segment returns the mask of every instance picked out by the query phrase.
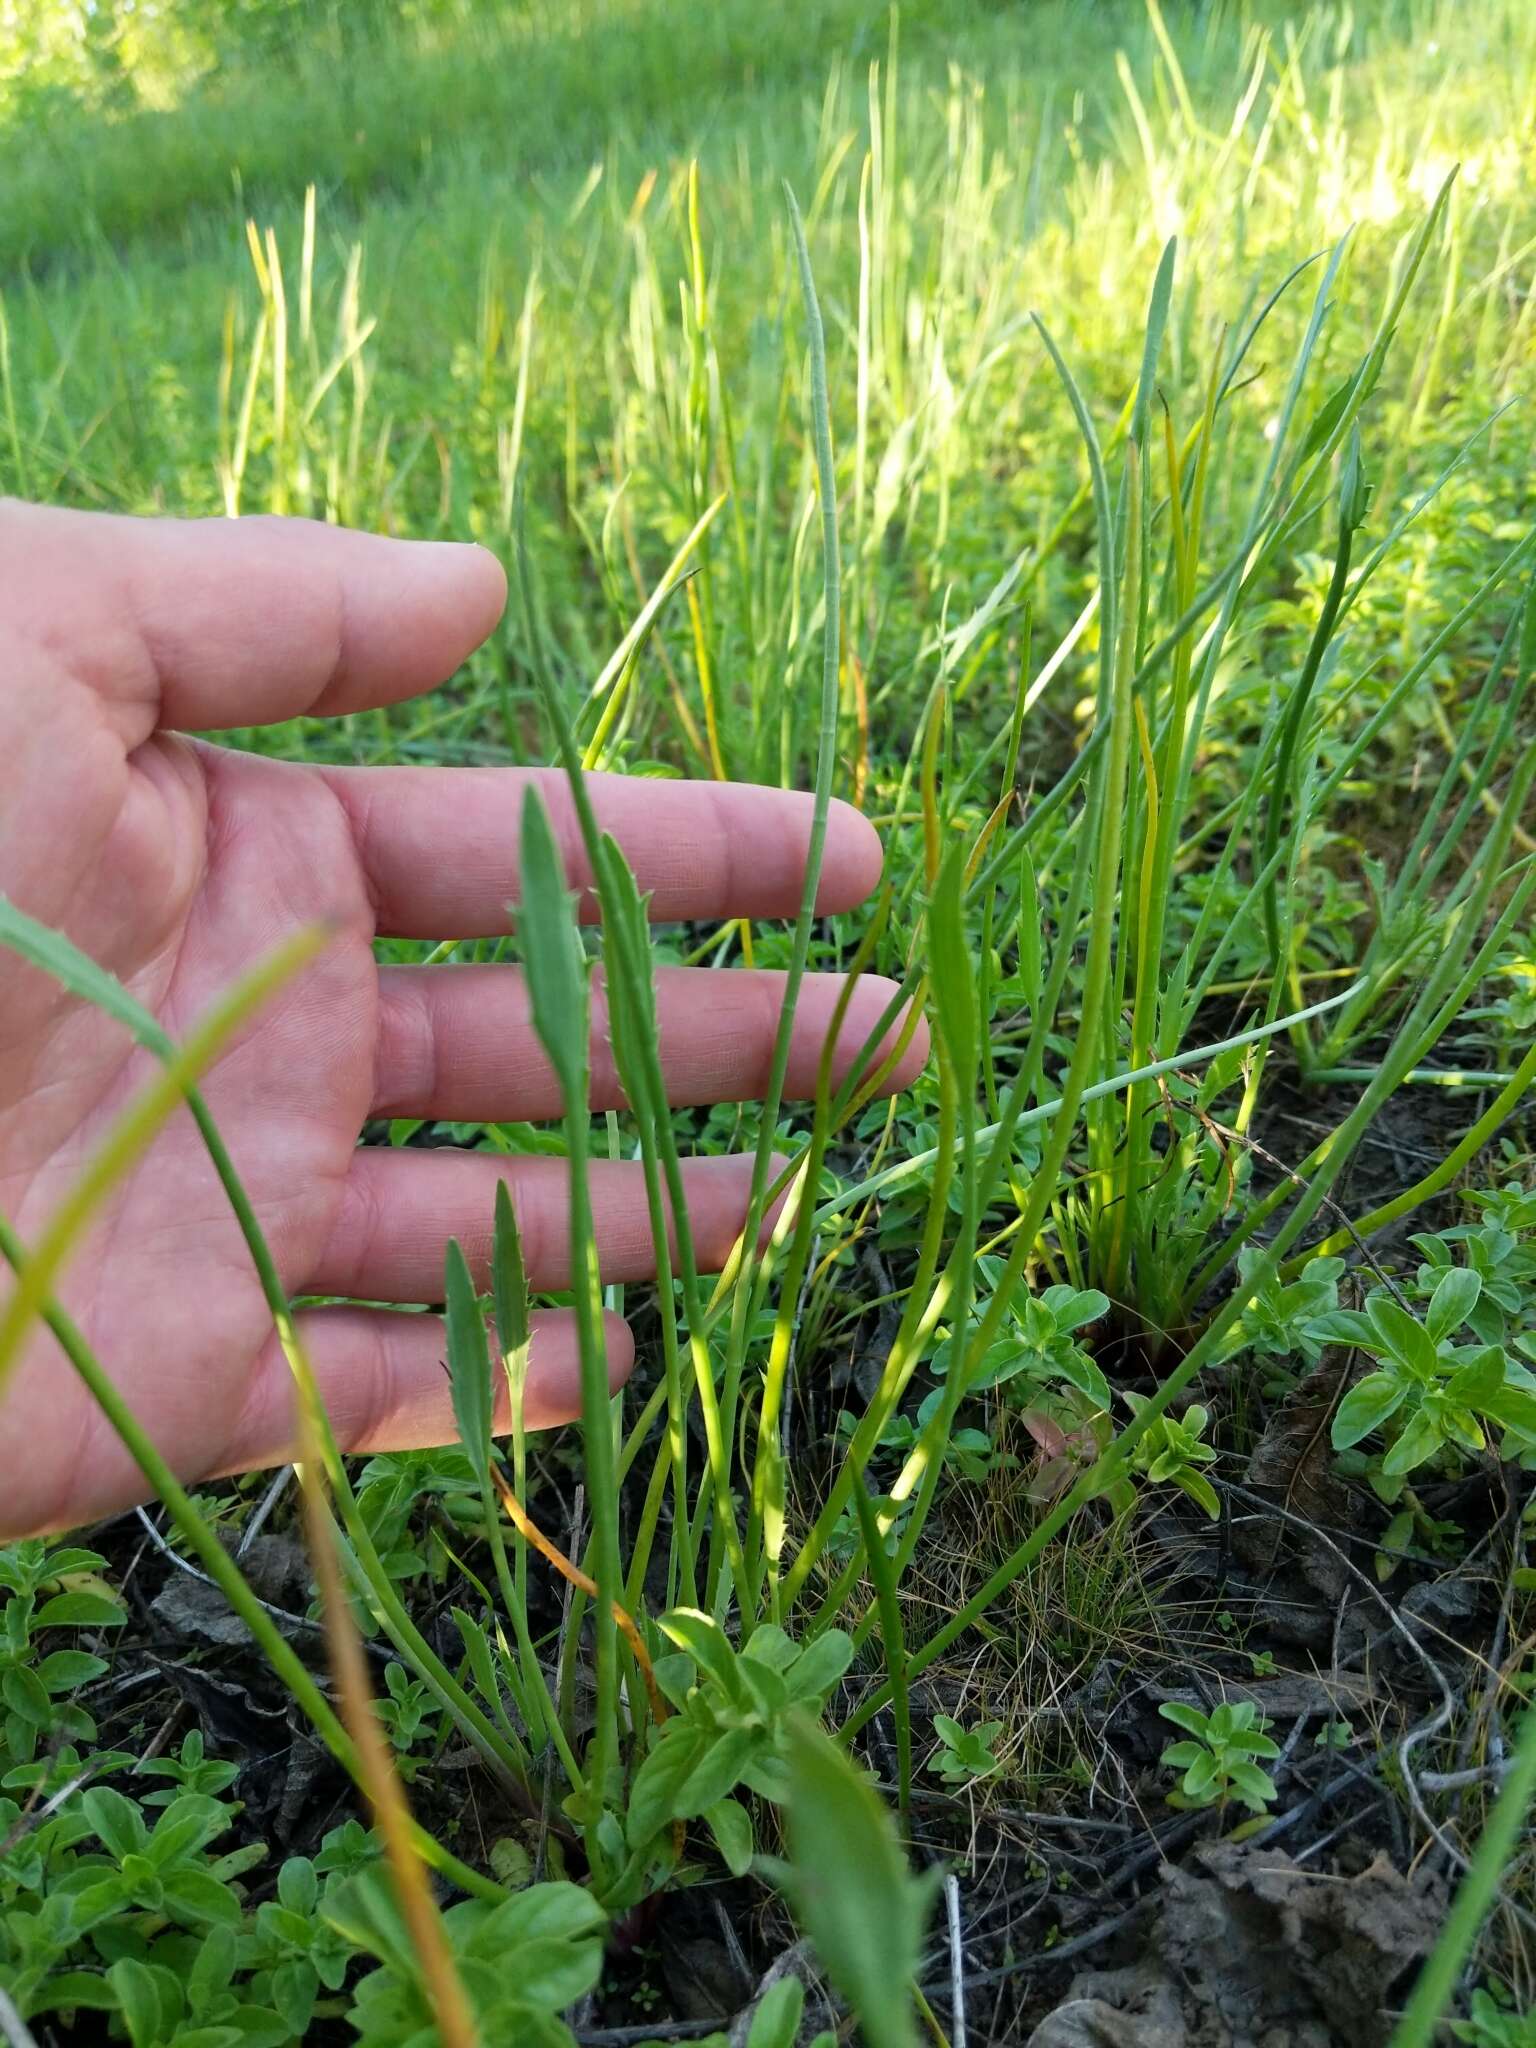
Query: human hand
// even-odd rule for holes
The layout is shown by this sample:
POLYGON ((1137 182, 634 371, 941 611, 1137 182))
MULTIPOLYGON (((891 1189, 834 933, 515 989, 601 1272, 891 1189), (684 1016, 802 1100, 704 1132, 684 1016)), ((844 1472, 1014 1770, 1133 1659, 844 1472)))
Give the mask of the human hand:
MULTIPOLYGON (((565 1175, 560 1160, 443 1150, 357 1149, 369 1117, 534 1121, 560 1113, 559 1089, 533 1034, 521 971, 507 966, 379 967, 374 936, 482 937, 507 931, 524 788, 543 788, 573 887, 589 879, 561 774, 517 769, 339 768, 271 760, 182 735, 390 705, 438 685, 494 629, 506 596, 499 564, 479 547, 394 541, 296 520, 148 521, 12 505, 0 509, 0 892, 108 968, 174 1037, 281 938, 322 917, 335 933, 319 957, 271 1000, 206 1076, 202 1090, 263 1226, 287 1291, 371 1304, 315 1308, 299 1318, 338 1441, 347 1450, 405 1449, 454 1438, 440 1318, 377 1307, 438 1301, 446 1240, 457 1236, 484 1285, 497 1179, 510 1184, 533 1288, 557 1290, 568 1277, 565 1175)), ((279 1463, 293 1456, 292 1381, 243 1239, 190 1116, 181 1110, 113 1195, 67 1269, 58 1294, 173 1469, 187 1481, 279 1463)), ((0 1209, 30 1243, 151 1064, 119 1025, 10 957, 0 967, 0 1209)), ((784 916, 799 907, 811 799, 756 787, 592 777, 592 800, 663 920, 784 916)), ((80 1524, 141 1499, 143 1479, 47 1332, 40 1329, 0 1399, 0 1537, 80 1524)), ((676 1105, 755 1099, 767 1078, 783 980, 771 972, 667 970, 658 975, 661 1058, 676 1105)), ((602 1162, 592 1168, 596 1235, 605 1280, 640 1281, 654 1269, 640 1167, 602 1162)), ((701 1267, 719 1266, 745 1223, 750 1159, 686 1161, 683 1175, 701 1267)), ((568 1312, 535 1318, 525 1420, 537 1429, 580 1413, 577 1348, 568 1312)), ((818 902, 825 912, 850 909, 877 881, 881 851, 868 823, 834 805, 818 902)), ((841 978, 807 976, 795 1017, 788 1092, 810 1095, 841 978)), ((834 1071, 845 1071, 894 991, 868 976, 854 992, 834 1071)), ((621 1105, 597 988, 594 993, 592 1108, 621 1105)), ((607 1316, 605 1344, 615 1386, 633 1358, 625 1324, 607 1316)), ((888 1085, 910 1082, 927 1053, 921 1030, 888 1085)))

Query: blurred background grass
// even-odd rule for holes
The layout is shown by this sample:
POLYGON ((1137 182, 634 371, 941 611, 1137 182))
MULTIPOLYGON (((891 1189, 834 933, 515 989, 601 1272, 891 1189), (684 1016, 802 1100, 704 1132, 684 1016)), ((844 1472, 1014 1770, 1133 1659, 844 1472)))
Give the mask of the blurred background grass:
MULTIPOLYGON (((1135 377, 1150 273, 1169 234, 1181 242, 1165 394, 1186 427, 1213 355, 1294 266, 1355 227, 1317 376, 1341 378, 1357 357, 1409 230, 1454 164, 1462 165, 1443 231, 1375 406, 1378 505, 1405 503, 1529 377, 1535 12, 1521 1, 1380 0, 1375 6, 975 0, 793 0, 785 6, 586 0, 549 12, 458 0, 304 8, 282 0, 18 8, 0 34, 5 484, 28 495, 138 510, 290 510, 412 533, 474 533, 506 551, 520 487, 544 600, 575 689, 591 679, 709 497, 730 488, 685 624, 664 622, 617 753, 708 767, 704 698, 711 693, 729 770, 776 780, 804 771, 796 680, 815 649, 801 599, 810 480, 781 179, 806 206, 831 338, 832 396, 857 638, 876 750, 903 759, 919 706, 913 666, 943 602, 962 617, 1026 544, 1038 545, 1031 595, 1052 647, 1092 593, 1079 444, 1027 315, 1046 314, 1107 431, 1135 377), (860 316, 860 232, 870 301, 860 316)), ((1428 607, 1449 601, 1529 508, 1525 429, 1506 420, 1491 431, 1362 606, 1384 684, 1428 607)), ((323 741, 356 753, 426 746, 542 751, 517 670, 528 658, 515 626, 453 705, 323 741)), ((1250 481, 1306 309, 1305 287, 1281 306, 1243 392, 1218 489, 1229 507, 1250 481)), ((1250 687, 1259 687, 1316 609, 1311 565, 1276 576, 1250 687)), ((1013 679, 990 664, 971 695, 977 728, 1001 718, 1013 679)), ((1039 729, 1073 730, 1069 660, 1039 729)))

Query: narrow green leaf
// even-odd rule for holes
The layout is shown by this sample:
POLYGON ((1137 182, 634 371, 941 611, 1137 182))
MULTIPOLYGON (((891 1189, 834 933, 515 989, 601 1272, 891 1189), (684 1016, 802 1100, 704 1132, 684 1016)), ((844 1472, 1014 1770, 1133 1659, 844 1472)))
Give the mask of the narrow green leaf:
POLYGON ((1043 987, 1043 954, 1039 892, 1035 870, 1026 847, 1020 853, 1020 898, 1017 931, 1018 976, 1026 1005, 1032 1014, 1038 1008, 1043 987))
MULTIPOLYGON (((1301 445, 1299 459, 1304 461, 1321 450, 1328 442, 1344 417, 1370 366, 1370 358, 1366 357, 1333 391, 1315 416, 1301 445)), ((1362 402, 1367 393, 1362 391, 1362 402)))
POLYGON ((915 2048, 911 1990, 920 1959, 920 1938, 932 1890, 910 1874, 890 1819, 867 1777, 813 1721, 797 1715, 788 1726, 788 1747, 791 1786, 787 1819, 793 1904, 821 1960, 857 2016, 869 2048, 915 2048))
POLYGON ((500 1690, 497 1683, 494 1657, 484 1628, 463 1609, 455 1607, 451 1610, 451 1617, 459 1633, 477 1686, 486 1704, 494 1709, 500 1705, 500 1690))
POLYGON ((1519 649, 1519 675, 1526 678, 1536 671, 1536 581, 1527 587, 1523 608, 1519 649))
POLYGON ((1145 447, 1153 391, 1155 387, 1157 365, 1170 306, 1177 251, 1177 238, 1170 238, 1163 250, 1155 277, 1147 314, 1143 353, 1135 406, 1130 429, 1130 438, 1140 447, 1145 447))
POLYGON ((174 1054, 176 1045, 157 1020, 110 974, 99 966, 62 934, 32 919, 0 896, 0 942, 123 1025, 139 1043, 166 1059, 174 1054))
POLYGON ((457 1239, 450 1239, 446 1252, 445 1295, 449 1377, 455 1423, 463 1446, 482 1487, 488 1483, 492 1414, 491 1364, 485 1325, 466 1261, 457 1239))
POLYGON ((514 1209, 506 1180, 498 1180, 495 1197, 492 1272, 493 1300, 498 1341, 503 1357, 508 1360, 527 1346, 529 1336, 528 1285, 514 1209))
POLYGON ((968 1103, 974 1097, 979 1060, 979 1047, 974 966, 969 953, 964 920, 965 888, 964 876, 966 846, 957 840, 949 849, 934 884, 928 915, 928 955, 936 1025, 946 1045, 960 1100, 968 1103))
POLYGON ((615 1061, 631 1100, 644 1100, 642 1077, 647 1051, 654 1052, 658 1033, 653 972, 629 973, 626 962, 631 957, 650 969, 651 951, 645 903, 629 863, 615 840, 605 833, 599 845, 600 878, 607 944, 605 949, 606 995, 615 1061), (628 943, 618 947, 612 943, 615 926, 622 928, 628 943))
POLYGON ((547 809, 536 787, 529 787, 524 801, 520 839, 520 898, 518 924, 532 1017, 537 1036, 561 1084, 567 1105, 586 1099, 588 993, 586 967, 557 844, 547 809))
POLYGON ((1353 532, 1363 525, 1368 509, 1373 487, 1365 480, 1360 431, 1357 420, 1351 428, 1341 475, 1340 494, 1340 524, 1346 531, 1353 532))

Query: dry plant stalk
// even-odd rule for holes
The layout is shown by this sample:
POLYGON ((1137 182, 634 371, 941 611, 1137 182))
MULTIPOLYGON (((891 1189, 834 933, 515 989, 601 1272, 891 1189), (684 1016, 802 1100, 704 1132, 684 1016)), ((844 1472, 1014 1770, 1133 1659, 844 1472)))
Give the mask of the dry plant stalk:
MULTIPOLYGON (((596 1582, 560 1550, 532 1521, 503 1475, 493 1468, 493 1478, 509 1518, 520 1535, 566 1579, 590 1598, 596 1599, 598 1592, 596 1582)), ((614 1621, 625 1637, 642 1675, 653 1719, 659 1725, 669 1717, 669 1709, 656 1684, 653 1666, 635 1619, 616 1599, 610 1605, 614 1621)))
POLYGON ((427 1873, 415 1846, 410 1809, 376 1714, 359 1634, 347 1597, 337 1554, 317 1430, 308 1388, 300 1383, 296 1391, 301 1457, 299 1465, 308 1544, 315 1572, 330 1663, 336 1683, 340 1713, 355 1746, 359 1769, 394 1878, 397 1900, 423 1974, 443 2048, 480 2048, 480 2037, 453 1958, 427 1873))

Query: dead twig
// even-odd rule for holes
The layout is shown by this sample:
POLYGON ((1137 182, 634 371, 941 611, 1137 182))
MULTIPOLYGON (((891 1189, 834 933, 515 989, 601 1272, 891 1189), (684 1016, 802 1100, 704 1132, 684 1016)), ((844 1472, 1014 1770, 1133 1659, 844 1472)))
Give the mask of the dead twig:
POLYGON ((1034 1974, 1068 1960, 1101 1944, 1136 1920, 1152 1902, 1151 1896, 1141 1899, 1082 1934, 1018 1957, 1012 1962, 984 1970, 968 1972, 964 1981, 967 1990, 979 1989, 1024 1974, 1034 1974))
POLYGON ((950 1950, 951 2030, 951 2048, 967 2048, 965 1993, 959 1882, 951 1871, 943 1879, 950 1950))
MULTIPOLYGON (((656 2042, 658 2022, 652 2021, 642 2024, 576 2031, 575 2038, 584 2048, 632 2048, 632 2044, 656 2042)), ((690 2021, 668 2020, 666 2024, 667 2034, 672 2041, 699 2039, 719 2032, 718 2020, 690 2021)))
MULTIPOLYGON (((1314 1523, 1233 1483, 1218 1481, 1233 1497, 1259 1512, 1275 1515, 1324 1544, 1347 1573, 1372 1597, 1391 1627, 1432 1678, 1441 1700, 1430 1715, 1406 1731, 1397 1745, 1397 1759, 1415 1816, 1455 1869, 1464 1873, 1469 1863, 1427 1811, 1412 1765, 1413 1749, 1443 1729, 1456 1714, 1456 1696, 1446 1676, 1382 1589, 1346 1555, 1345 1549, 1314 1523)), ((1532 1934, 1536 1934, 1536 1920, 1509 1901, 1508 1908, 1532 1934)))
POLYGON ((294 1466, 288 1465, 279 1470, 242 1532, 235 1553, 237 1561, 245 1555, 293 1478, 294 1466))
MULTIPOLYGON (((166 1560, 187 1576, 220 1590, 212 1577, 178 1553, 155 1526, 143 1508, 139 1506, 134 1512, 155 1547, 166 1560)), ((323 1634, 323 1622, 278 1607, 262 1599, 253 1592, 252 1597, 272 1617, 288 1626, 316 1634, 323 1634)), ((378 1657, 385 1655, 376 1646, 368 1645, 370 1653, 378 1657)))
POLYGON ((37 2048, 37 2043, 16 2008, 2 1988, 0 1988, 0 2033, 11 2048, 37 2048))

